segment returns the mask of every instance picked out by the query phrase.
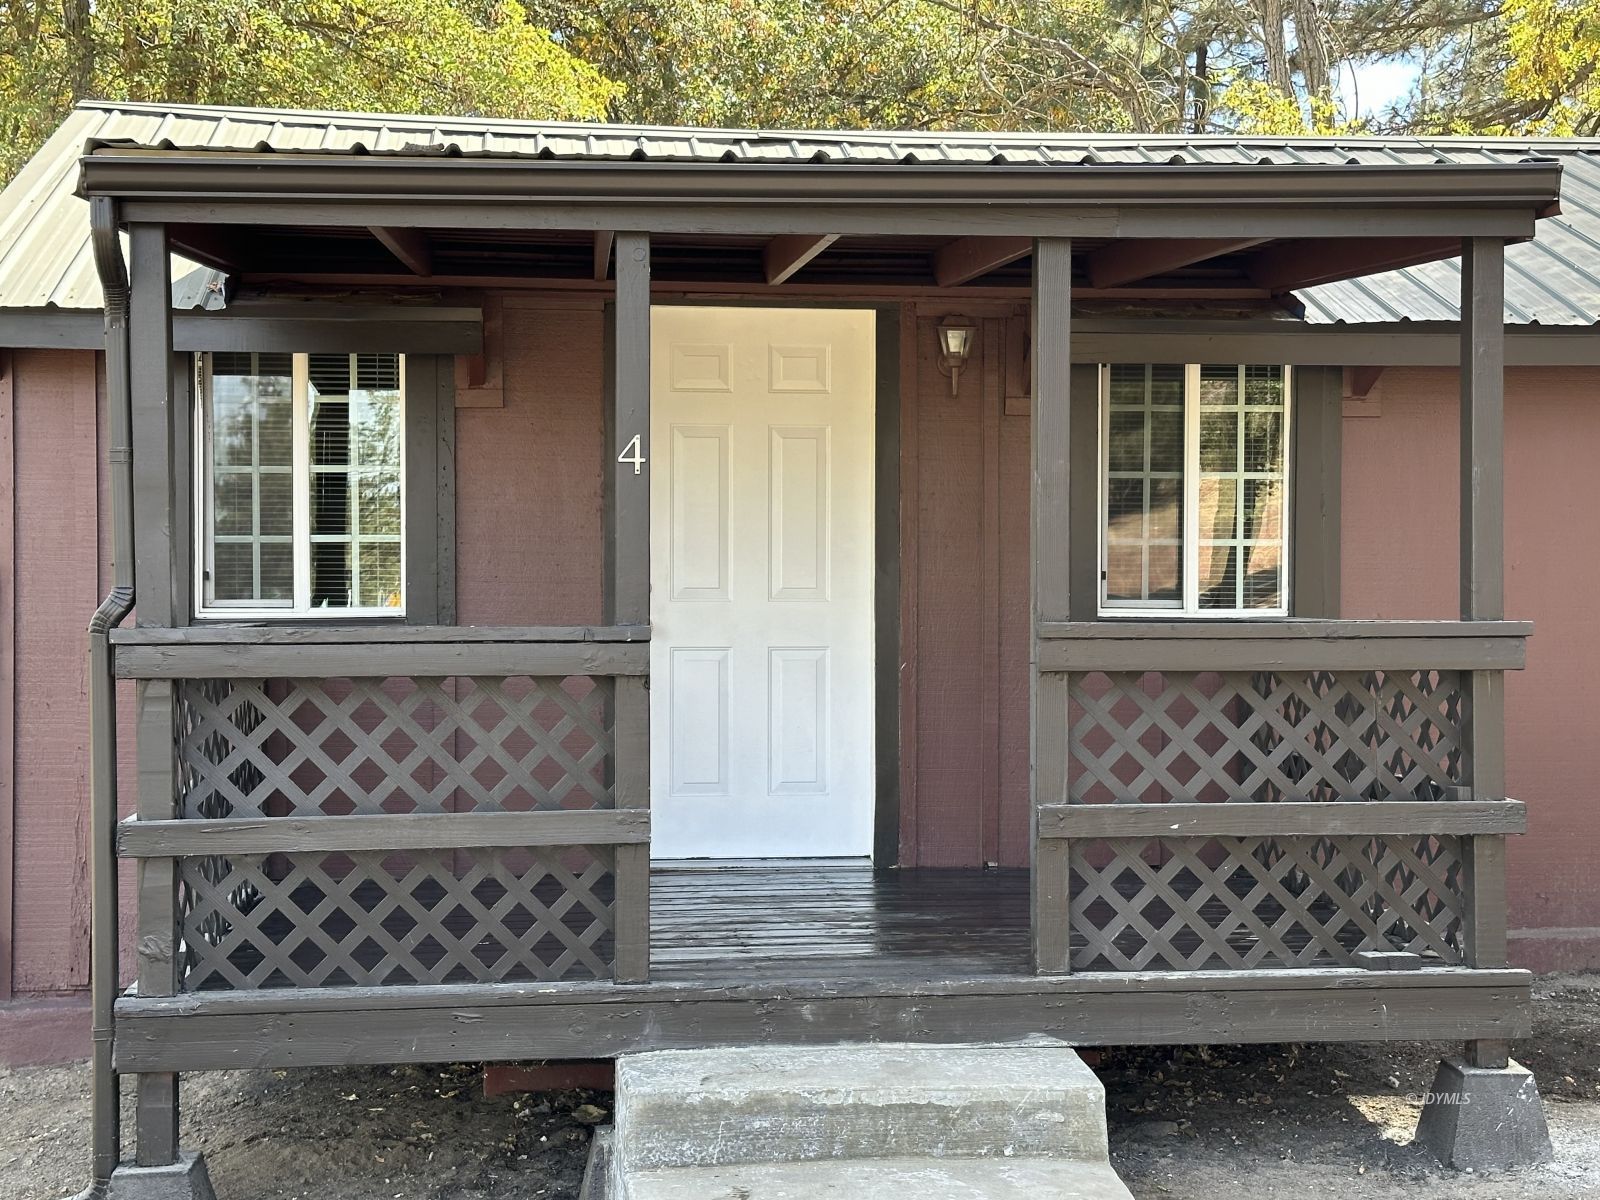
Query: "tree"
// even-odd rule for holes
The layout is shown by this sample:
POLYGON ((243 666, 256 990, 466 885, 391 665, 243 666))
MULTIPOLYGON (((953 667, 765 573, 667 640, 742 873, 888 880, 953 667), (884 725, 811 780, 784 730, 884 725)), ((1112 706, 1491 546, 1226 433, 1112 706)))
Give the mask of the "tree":
POLYGON ((531 22, 517 0, 93 0, 0 0, 0 35, 13 49, 0 57, 0 181, 29 157, 77 100, 89 98, 507 116, 535 119, 599 118, 619 87, 531 22))

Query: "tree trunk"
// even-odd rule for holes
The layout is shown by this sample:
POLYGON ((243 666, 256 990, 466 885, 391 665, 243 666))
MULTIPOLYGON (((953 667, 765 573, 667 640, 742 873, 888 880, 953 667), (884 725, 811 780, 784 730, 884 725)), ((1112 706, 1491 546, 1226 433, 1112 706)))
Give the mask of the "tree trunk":
POLYGON ((1193 92, 1193 112, 1191 132, 1197 135, 1205 132, 1209 115, 1210 101, 1210 91, 1207 44, 1203 42, 1195 50, 1192 84, 1193 92))
POLYGON ((1283 1, 1279 0, 1260 0, 1260 12, 1263 31, 1263 44, 1266 58, 1267 76, 1269 83, 1285 97, 1293 98, 1294 94, 1285 38, 1283 1))
POLYGON ((1308 94, 1313 97, 1327 97, 1330 92, 1330 72, 1326 41, 1325 21, 1317 0, 1293 0, 1298 53, 1302 73, 1308 94))
POLYGON ((95 51, 92 26, 92 0, 62 0, 62 28, 67 53, 71 102, 75 104, 91 94, 95 67, 95 51))

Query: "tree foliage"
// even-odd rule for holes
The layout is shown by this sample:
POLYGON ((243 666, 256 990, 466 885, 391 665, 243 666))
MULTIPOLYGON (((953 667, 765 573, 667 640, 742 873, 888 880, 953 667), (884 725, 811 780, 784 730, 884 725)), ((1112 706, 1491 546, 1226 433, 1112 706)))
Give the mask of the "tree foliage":
POLYGON ((0 4, 0 88, 0 180, 25 161, 77 100, 89 97, 135 100, 512 116, 543 119, 600 117, 618 87, 531 22, 517 0, 2 0, 0 4))
POLYGON ((222 0, 0 0, 0 179, 32 152, 75 100, 88 96, 135 99, 763 127, 1053 129, 1207 132, 1600 132, 1600 0, 660 0, 222 0), (1383 63, 1408 64, 1417 77, 1409 92, 1376 110, 1348 105, 1346 83, 1361 67, 1383 63))

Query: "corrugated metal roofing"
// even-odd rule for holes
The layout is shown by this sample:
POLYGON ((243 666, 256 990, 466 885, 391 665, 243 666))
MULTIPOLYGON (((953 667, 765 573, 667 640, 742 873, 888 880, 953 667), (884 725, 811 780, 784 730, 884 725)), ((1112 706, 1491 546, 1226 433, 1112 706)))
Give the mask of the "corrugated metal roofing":
MULTIPOLYGON (((1600 323, 1600 142, 1500 139, 1251 138, 1212 136, 714 130, 91 102, 80 106, 0 197, 0 306, 96 308, 101 303, 89 245, 85 203, 73 195, 78 157, 87 143, 131 143, 154 148, 399 155, 435 154, 614 161, 1093 165, 1097 163, 1381 165, 1470 164, 1558 154, 1566 165, 1562 216, 1542 221, 1538 242, 1512 247, 1508 255, 1507 318, 1511 322, 1573 325, 1600 323)), ((1439 263, 1301 292, 1312 322, 1455 319, 1457 264, 1439 263)), ((184 308, 218 302, 219 274, 179 260, 175 270, 174 304, 184 308)))
MULTIPOLYGON (((124 137, 160 123, 154 109, 133 113, 134 106, 114 107, 89 104, 78 107, 0 194, 0 308, 100 309, 103 301, 90 243, 88 203, 75 195, 79 159, 89 138, 124 137)), ((174 255, 173 264, 173 306, 178 309, 221 307, 223 274, 174 255)), ((227 110, 214 109, 211 121, 227 110)))
MULTIPOLYGON (((1538 153, 1556 155, 1563 164, 1560 215, 1539 221, 1535 241, 1508 246, 1506 257, 1505 304, 1507 323, 1555 326, 1586 326, 1600 324, 1600 140, 1539 142, 1538 153)), ((1305 306, 1305 318, 1312 323, 1362 323, 1396 321, 1454 321, 1459 317, 1460 261, 1451 259, 1306 289, 1296 294, 1305 306)), ((1484 154, 1495 154, 1494 143, 1485 143, 1484 154)))

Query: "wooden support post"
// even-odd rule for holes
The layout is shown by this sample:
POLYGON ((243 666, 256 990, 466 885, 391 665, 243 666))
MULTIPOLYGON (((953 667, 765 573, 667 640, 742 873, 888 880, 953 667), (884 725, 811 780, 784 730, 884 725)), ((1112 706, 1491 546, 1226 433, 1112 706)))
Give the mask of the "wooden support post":
POLYGON ((1504 243, 1498 238, 1470 238, 1462 242, 1461 343, 1460 385, 1461 405, 1461 614, 1463 620, 1498 620, 1504 616, 1503 581, 1503 475, 1504 243))
MULTIPOLYGON (((1462 241, 1460 404, 1461 458, 1460 552, 1462 621, 1500 620, 1504 617, 1503 492, 1504 244, 1499 238, 1473 238, 1462 241)), ((1468 961, 1474 968, 1505 965, 1507 912, 1504 835, 1483 835, 1472 838, 1465 850, 1468 911, 1465 931, 1468 961)), ((1502 671, 1472 671, 1468 744, 1474 799, 1504 799, 1506 791, 1504 744, 1505 727, 1502 671)), ((1498 1054, 1474 1055, 1469 1046, 1469 1057, 1497 1058, 1498 1054)))
MULTIPOLYGON (((610 623, 647 625, 650 619, 650 395, 651 379, 650 246, 647 234, 619 233, 615 237, 616 302, 612 342, 612 405, 608 451, 610 542, 607 564, 606 611, 610 623)), ((615 979, 627 983, 645 982, 649 971, 650 845, 646 844, 615 847, 615 979)), ((649 693, 646 679, 618 678, 614 686, 614 792, 617 808, 649 808, 649 693)))
POLYGON ((1065 674, 1040 672, 1039 624, 1067 620, 1071 617, 1070 522, 1070 320, 1072 273, 1071 239, 1043 238, 1034 242, 1031 433, 1033 458, 1031 548, 1032 594, 1030 772, 1034 828, 1031 901, 1031 921, 1035 972, 1064 973, 1069 967, 1070 932, 1068 919, 1069 847, 1065 840, 1038 837, 1038 807, 1065 802, 1067 771, 1067 682, 1065 674))
POLYGON ((174 626, 178 607, 174 591, 174 530, 175 486, 173 466, 174 414, 172 383, 171 273, 168 242, 164 225, 135 224, 130 227, 130 379, 133 411, 132 448, 136 578, 139 582, 137 616, 140 626, 174 626))
MULTIPOLYGON (((167 231, 162 225, 134 224, 129 229, 130 260, 129 369, 132 403, 132 453, 135 572, 139 585, 136 615, 141 626, 172 627, 187 608, 176 593, 177 560, 187 547, 175 545, 174 526, 178 486, 174 464, 175 413, 171 309, 171 273, 167 231)), ((137 881, 137 973, 140 995, 172 995, 177 987, 176 879, 173 859, 142 862, 137 881)), ((142 818, 167 819, 174 815, 173 686, 168 680, 141 685, 135 729, 138 765, 137 811, 142 818)), ((144 1167, 166 1165, 178 1161, 179 1081, 175 1073, 142 1073, 136 1082, 136 1162, 144 1167)))

